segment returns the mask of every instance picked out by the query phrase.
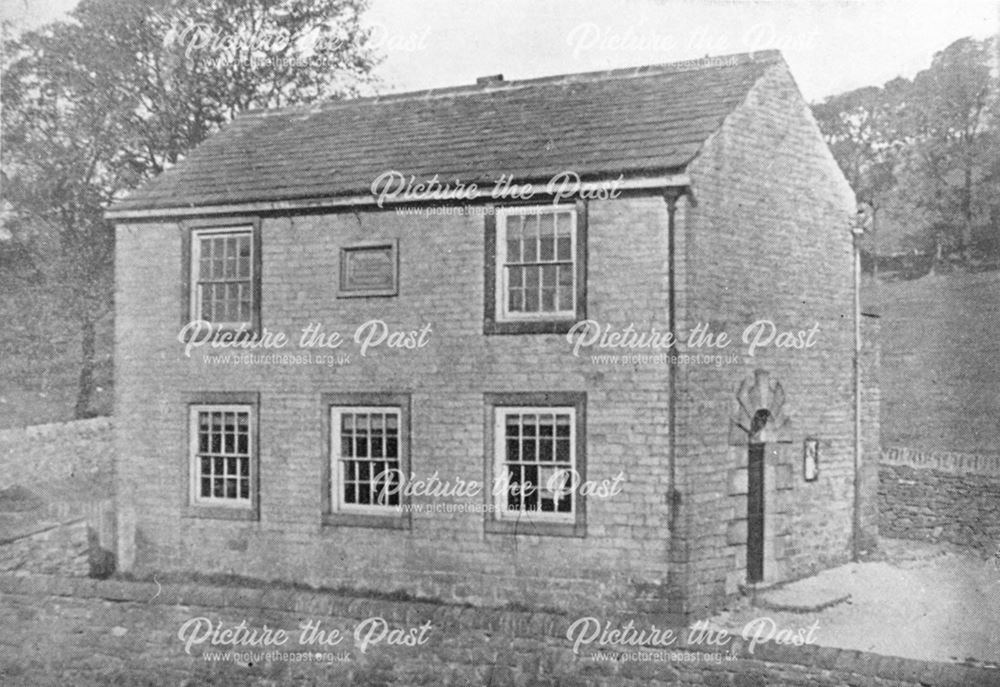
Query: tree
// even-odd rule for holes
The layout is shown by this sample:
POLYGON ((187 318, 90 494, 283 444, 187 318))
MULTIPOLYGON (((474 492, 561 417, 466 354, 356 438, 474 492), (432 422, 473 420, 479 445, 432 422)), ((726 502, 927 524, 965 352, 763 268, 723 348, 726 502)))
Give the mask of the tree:
POLYGON ((883 88, 873 86, 861 88, 828 98, 821 104, 814 106, 813 110, 831 150, 856 194, 859 202, 868 203, 877 202, 879 197, 895 186, 895 165, 898 153, 905 144, 905 133, 900 124, 899 112, 905 104, 910 85, 905 79, 899 78, 887 83, 883 88))
POLYGON ((900 77, 880 87, 866 87, 831 97, 814 107, 814 113, 838 163, 872 219, 888 205, 908 228, 908 233, 917 243, 931 237, 939 263, 947 251, 956 253, 969 262, 975 233, 995 235, 1000 228, 1000 145, 997 77, 991 72, 992 39, 978 41, 964 37, 935 55, 929 68, 917 74, 912 82, 900 77))
MULTIPOLYGON (((912 84, 905 79, 897 78, 880 87, 873 86, 856 89, 829 98, 812 108, 829 146, 856 195, 856 199, 874 233, 879 212, 886 204, 897 186, 896 170, 900 155, 907 143, 906 133, 901 124, 900 113, 904 107, 912 84)), ((877 273, 878 246, 873 234, 869 247, 875 258, 873 264, 877 273)))
POLYGON ((174 164, 221 125, 244 111, 354 95, 372 84, 371 71, 376 62, 359 19, 367 0, 152 0, 140 4, 129 0, 83 0, 65 21, 50 24, 7 43, 3 57, 2 110, 2 178, 4 189, 3 227, 22 248, 29 251, 44 277, 36 287, 55 294, 79 330, 82 351, 75 416, 87 416, 93 388, 95 323, 112 309, 114 236, 112 226, 102 216, 111 200, 174 164))
POLYGON ((919 202, 935 215, 939 225, 950 229, 950 238, 960 256, 970 260, 973 234, 975 227, 989 222, 991 206, 996 202, 995 187, 991 188, 991 171, 1000 155, 1000 140, 997 129, 1000 113, 997 78, 992 73, 993 40, 975 41, 969 37, 956 41, 934 56, 931 66, 915 76, 907 123, 916 141, 912 149, 913 156, 911 181, 919 202))

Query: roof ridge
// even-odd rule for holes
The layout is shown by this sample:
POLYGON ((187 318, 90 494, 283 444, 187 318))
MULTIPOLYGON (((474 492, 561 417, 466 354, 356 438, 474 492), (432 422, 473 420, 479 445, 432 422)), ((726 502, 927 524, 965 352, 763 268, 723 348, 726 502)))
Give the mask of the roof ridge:
POLYGON ((508 91, 528 87, 549 84, 564 84, 628 78, 650 77, 670 73, 687 72, 740 66, 752 63, 770 64, 783 60, 781 52, 775 49, 701 57, 666 63, 650 64, 604 70, 559 74, 506 81, 491 81, 487 85, 467 84, 375 95, 362 97, 320 101, 281 108, 254 110, 242 113, 235 119, 256 118, 286 115, 301 112, 316 112, 330 108, 368 103, 388 102, 480 94, 490 92, 508 91))
POLYGON ((180 163, 114 205, 118 214, 147 209, 282 202, 297 198, 370 193, 372 181, 389 170, 403 169, 421 179, 439 175, 489 185, 502 175, 530 182, 568 169, 584 180, 603 176, 648 174, 650 170, 682 170, 767 72, 788 67, 778 51, 761 51, 667 63, 508 81, 486 77, 472 85, 309 104, 238 116, 180 163))

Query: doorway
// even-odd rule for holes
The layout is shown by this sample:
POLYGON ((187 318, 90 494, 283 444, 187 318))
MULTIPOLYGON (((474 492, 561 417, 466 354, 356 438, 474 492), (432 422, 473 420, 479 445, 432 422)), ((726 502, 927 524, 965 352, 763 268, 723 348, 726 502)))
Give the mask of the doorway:
POLYGON ((764 518, 765 510, 764 483, 765 443, 749 443, 748 448, 748 480, 747 513, 747 581, 751 583, 761 582, 764 578, 764 518))

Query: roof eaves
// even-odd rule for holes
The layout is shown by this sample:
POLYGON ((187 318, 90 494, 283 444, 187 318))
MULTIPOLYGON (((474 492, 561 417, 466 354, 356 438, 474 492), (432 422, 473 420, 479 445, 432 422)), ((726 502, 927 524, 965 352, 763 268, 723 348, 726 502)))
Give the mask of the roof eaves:
MULTIPOLYGON (((382 208, 378 197, 371 194, 346 195, 247 202, 217 203, 202 205, 197 204, 111 207, 105 211, 105 218, 113 220, 145 219, 215 215, 286 212, 359 207, 382 208)), ((654 191, 660 189, 689 187, 691 182, 687 174, 681 170, 675 173, 652 176, 635 176, 623 180, 615 187, 627 191, 654 191)), ((609 179, 600 179, 581 183, 577 193, 586 193, 601 189, 608 189, 609 179)), ((407 197, 390 202, 392 206, 399 206, 426 203, 441 203, 439 198, 407 197)))

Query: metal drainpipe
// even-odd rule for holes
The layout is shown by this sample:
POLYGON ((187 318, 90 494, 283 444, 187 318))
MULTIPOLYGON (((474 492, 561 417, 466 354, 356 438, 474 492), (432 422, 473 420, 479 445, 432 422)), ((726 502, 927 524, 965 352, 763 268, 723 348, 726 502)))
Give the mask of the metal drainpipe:
POLYGON ((677 519, 680 502, 680 494, 676 482, 676 379, 677 373, 676 356, 678 352, 677 343, 675 259, 675 218, 677 201, 681 194, 677 189, 668 189, 665 195, 668 215, 667 235, 668 247, 668 313, 669 333, 674 344, 672 352, 668 359, 668 403, 669 462, 668 467, 670 490, 670 505, 669 528, 671 535, 671 549, 674 545, 677 519))
MULTIPOLYGON (((669 487, 669 543, 668 578, 672 578, 675 587, 686 591, 688 574, 688 561, 679 562, 678 548, 681 543, 678 539, 678 529, 683 495, 677 484, 677 375, 678 369, 676 361, 678 328, 676 306, 677 301, 676 288, 676 210, 677 202, 682 195, 688 194, 694 203, 688 187, 669 188, 665 194, 668 214, 667 232, 668 266, 668 310, 669 332, 674 343, 668 362, 668 440, 669 452, 668 461, 669 487)), ((675 610, 685 615, 690 603, 685 591, 679 599, 680 607, 675 610)))

